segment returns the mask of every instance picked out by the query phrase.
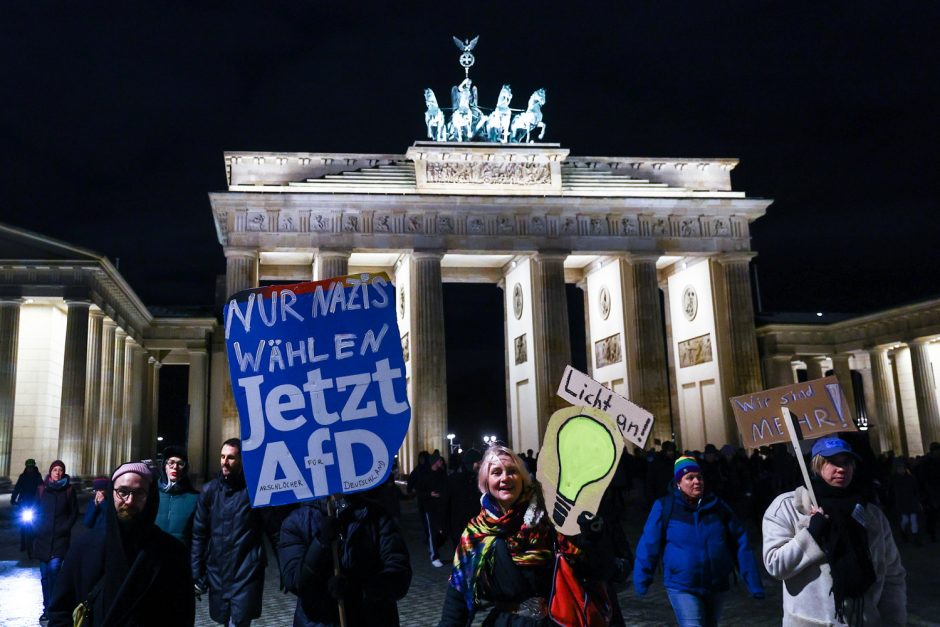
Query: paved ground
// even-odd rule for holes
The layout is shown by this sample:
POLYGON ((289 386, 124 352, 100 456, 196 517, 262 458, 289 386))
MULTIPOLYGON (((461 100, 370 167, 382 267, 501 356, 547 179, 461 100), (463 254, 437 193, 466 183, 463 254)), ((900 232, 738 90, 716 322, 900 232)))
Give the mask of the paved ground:
MULTIPOLYGON (((25 561, 19 550, 18 533, 13 523, 8 494, 0 497, 0 627, 22 627, 38 625, 38 617, 41 612, 41 594, 37 561, 25 561)), ((411 553, 414 576, 409 593, 399 606, 402 625, 421 627, 435 625, 438 619, 449 573, 447 568, 437 569, 431 566, 422 546, 416 513, 412 503, 404 502, 401 522, 411 553)), ((940 597, 936 593, 936 566, 940 561, 940 543, 918 546, 903 544, 900 549, 908 572, 909 625, 940 625, 940 597)), ((762 601, 751 600, 743 586, 731 587, 722 621, 722 625, 771 625, 781 623, 781 586, 765 575, 768 598, 762 601)), ((618 595, 629 625, 655 626, 675 624, 671 610, 661 585, 654 585, 648 596, 640 600, 629 588, 618 595)), ((268 567, 263 616, 254 626, 290 626, 295 600, 293 596, 279 592, 276 568, 268 567)), ((646 514, 636 508, 631 511, 628 528, 633 541, 638 535, 646 514)), ((197 603, 197 626, 214 626, 208 617, 207 602, 197 603)), ((74 534, 83 533, 79 523, 74 534)), ((475 624, 483 622, 481 615, 475 624)))

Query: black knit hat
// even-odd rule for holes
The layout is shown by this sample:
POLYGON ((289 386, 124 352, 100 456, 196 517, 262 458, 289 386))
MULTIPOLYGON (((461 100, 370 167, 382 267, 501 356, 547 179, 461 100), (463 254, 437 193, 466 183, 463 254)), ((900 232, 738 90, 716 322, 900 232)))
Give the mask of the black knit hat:
POLYGON ((163 451, 163 459, 166 460, 175 457, 180 459, 188 463, 188 455, 187 451, 184 447, 176 445, 168 445, 163 451))

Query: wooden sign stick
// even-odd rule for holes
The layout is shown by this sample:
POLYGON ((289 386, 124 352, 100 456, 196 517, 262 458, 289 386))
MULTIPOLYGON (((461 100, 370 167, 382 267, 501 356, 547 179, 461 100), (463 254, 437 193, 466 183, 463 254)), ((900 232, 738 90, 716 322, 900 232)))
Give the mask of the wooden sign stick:
POLYGON ((781 407, 781 412, 782 418, 787 430, 804 479, 805 486, 807 489, 813 506, 818 508, 818 503, 811 482, 810 477, 795 429, 792 424, 790 412, 785 407, 781 407))

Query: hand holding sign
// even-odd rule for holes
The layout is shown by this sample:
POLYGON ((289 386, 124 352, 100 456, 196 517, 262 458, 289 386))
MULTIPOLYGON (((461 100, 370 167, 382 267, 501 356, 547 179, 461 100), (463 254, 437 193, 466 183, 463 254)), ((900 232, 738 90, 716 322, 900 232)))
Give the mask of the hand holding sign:
POLYGON ((236 293, 224 309, 225 333, 233 391, 240 416, 243 444, 243 463, 253 506, 280 505, 333 494, 363 491, 384 482, 390 470, 391 460, 405 437, 411 413, 406 394, 405 370, 394 307, 394 287, 385 274, 364 274, 309 283, 263 287, 236 293))

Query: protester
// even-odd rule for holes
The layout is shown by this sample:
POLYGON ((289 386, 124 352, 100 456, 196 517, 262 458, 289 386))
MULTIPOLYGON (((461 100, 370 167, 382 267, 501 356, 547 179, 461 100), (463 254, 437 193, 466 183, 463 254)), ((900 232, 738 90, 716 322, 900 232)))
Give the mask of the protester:
POLYGON ((729 578, 737 566, 752 596, 759 599, 765 598, 757 563, 752 553, 746 531, 729 506, 714 494, 705 492, 706 484, 700 466, 694 458, 683 456, 674 462, 674 489, 654 503, 637 546, 633 578, 636 593, 640 596, 646 595, 660 557, 663 563, 663 582, 679 625, 718 625, 725 595, 729 587, 729 578))
POLYGON ((188 456, 184 447, 168 446, 163 451, 164 463, 158 485, 161 492, 159 507, 155 524, 163 530, 190 547, 191 543, 193 520, 199 493, 192 487, 187 470, 188 456))
POLYGON ((49 473, 37 491, 36 531, 33 546, 33 556, 39 560, 43 600, 43 613, 39 620, 46 619, 57 577, 64 557, 69 548, 72 528, 77 520, 79 511, 75 491, 66 472, 65 464, 59 459, 50 464, 49 473))
POLYGON ((419 510, 422 514, 422 524, 424 525, 430 559, 433 566, 440 567, 444 565, 440 558, 440 548, 445 538, 444 522, 445 518, 444 505, 444 497, 447 485, 447 478, 442 457, 437 453, 432 453, 428 459, 428 469, 419 474, 414 486, 418 496, 419 510))
POLYGON ((105 514, 106 507, 110 506, 106 498, 106 492, 110 481, 105 477, 98 477, 93 479, 92 486, 94 493, 93 501, 88 504, 83 520, 83 523, 86 528, 90 529, 98 527, 103 527, 105 523, 105 514))
POLYGON ((448 537, 456 547, 467 523, 479 513, 481 492, 478 483, 478 473, 482 455, 478 450, 471 448, 463 453, 459 470, 453 473, 447 477, 447 485, 442 506, 445 518, 445 527, 448 537))
POLYGON ((396 522, 382 506, 383 496, 375 491, 370 491, 334 498, 336 513, 332 516, 328 509, 328 499, 320 499, 294 510, 287 518, 281 528, 278 550, 282 579, 286 589, 298 596, 293 623, 294 627, 334 627, 340 624, 338 603, 343 602, 346 627, 365 627, 373 625, 396 627, 400 624, 397 603, 408 591, 412 575, 407 547, 396 522), (331 550, 333 541, 338 541, 340 572, 336 574, 331 550))
POLYGON ((50 611, 50 627, 72 627, 73 612, 80 603, 85 603, 92 613, 82 626, 138 626, 142 627, 193 626, 195 616, 188 556, 184 547, 153 524, 158 506, 159 494, 149 466, 140 462, 130 462, 118 467, 111 476, 112 488, 105 489, 104 525, 81 535, 65 558, 50 611))
POLYGON ((235 438, 224 441, 221 450, 221 469, 217 478, 207 483, 198 497, 192 532, 192 575, 197 596, 208 591, 210 617, 218 623, 235 627, 245 627, 261 615, 266 559, 263 544, 264 523, 259 512, 251 508, 241 462, 241 441, 235 438))
MULTIPOLYGON (((30 458, 25 461, 25 468, 18 478, 13 490, 10 503, 12 507, 19 507, 19 512, 24 513, 28 511, 32 512, 31 516, 36 516, 33 510, 37 497, 37 491, 43 479, 34 459, 30 458)), ((20 521, 20 552, 26 552, 29 559, 33 558, 34 523, 31 519, 20 521)))
POLYGON ((549 520, 539 491, 520 458, 508 448, 494 444, 484 454, 478 477, 482 510, 468 525, 461 537, 455 556, 439 627, 462 627, 469 625, 483 602, 495 603, 493 609, 484 621, 484 625, 550 626, 555 624, 548 616, 548 603, 552 588, 556 554, 560 552, 571 557, 582 575, 598 573, 600 581, 606 577, 602 568, 565 536, 557 533, 549 520))
POLYGON ((879 508, 868 501, 864 490, 852 481, 858 459, 847 442, 831 435, 817 440, 812 449, 813 487, 819 507, 813 505, 808 490, 803 485, 774 499, 763 518, 763 560, 769 574, 783 582, 783 625, 821 624, 836 625, 883 624, 888 625, 904 625, 906 621, 906 592, 905 573, 887 520, 879 508))
POLYGON ((926 529, 932 542, 938 542, 937 526, 940 515, 940 443, 932 442, 929 446, 929 451, 921 466, 921 485, 924 502, 926 529))
POLYGON ((919 527, 918 522, 918 514, 921 507, 918 491, 917 482, 903 460, 898 459, 893 462, 893 471, 888 481, 888 493, 890 497, 890 503, 891 511, 897 520, 903 541, 912 540, 917 543, 921 543, 918 536, 919 527))

